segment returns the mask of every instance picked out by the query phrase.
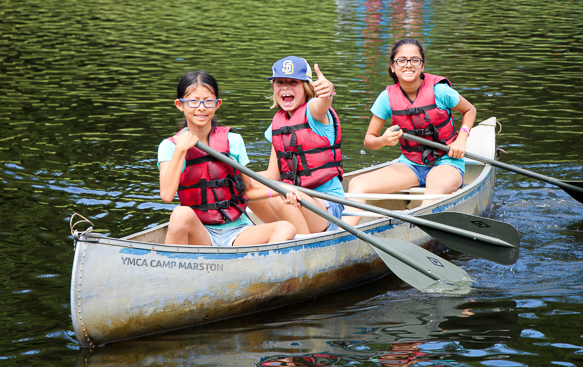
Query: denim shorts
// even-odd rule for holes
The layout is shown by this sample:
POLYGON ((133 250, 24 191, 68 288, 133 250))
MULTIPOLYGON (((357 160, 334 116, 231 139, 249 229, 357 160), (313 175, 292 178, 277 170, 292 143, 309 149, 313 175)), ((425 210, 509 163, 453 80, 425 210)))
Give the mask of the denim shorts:
POLYGON ((223 229, 211 228, 205 226, 209 234, 211 241, 213 247, 229 247, 233 246, 233 243, 239 234, 252 225, 249 224, 244 224, 237 226, 223 229))
MULTIPOLYGON (((342 211, 344 210, 344 205, 337 203, 325 200, 321 200, 324 202, 327 212, 335 217, 339 219, 341 219, 342 215, 342 211)), ((339 228, 338 227, 335 223, 328 222, 328 223, 327 227, 325 231, 333 231, 339 228)))
MULTIPOLYGON (((419 186, 425 186, 426 184, 426 178, 428 174, 432 167, 428 167, 424 165, 423 166, 419 165, 411 165, 404 162, 398 162, 405 165, 411 169, 413 170, 417 177, 419 182, 419 186)), ((464 176, 464 172, 458 167, 454 165, 453 165, 446 162, 439 164, 439 163, 435 166, 433 167, 436 167, 440 165, 448 165, 453 167, 456 168, 461 175, 462 177, 462 181, 463 183, 464 176)))

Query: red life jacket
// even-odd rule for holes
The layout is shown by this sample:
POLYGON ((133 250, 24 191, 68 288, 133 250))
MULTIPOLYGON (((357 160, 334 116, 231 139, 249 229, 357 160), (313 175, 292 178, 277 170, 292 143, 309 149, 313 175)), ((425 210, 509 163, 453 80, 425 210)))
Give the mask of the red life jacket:
MULTIPOLYGON (((451 113, 445 110, 438 109, 435 100, 434 86, 438 83, 446 83, 451 87, 451 83, 445 78, 425 73, 423 81, 414 102, 411 102, 398 83, 387 87, 392 113, 392 125, 399 125, 404 132, 448 145, 454 141, 457 136, 451 113)), ((436 160, 446 153, 437 149, 424 146, 401 138, 400 145, 402 153, 413 162, 431 167, 435 164, 436 160)))
POLYGON ((339 120, 334 110, 330 108, 336 135, 335 143, 331 146, 328 138, 319 135, 312 131, 309 125, 306 113, 307 102, 296 110, 290 119, 286 111, 280 110, 274 117, 272 123, 272 143, 276 152, 280 174, 280 181, 307 188, 315 188, 337 176, 342 180, 343 171, 341 157, 341 129, 339 120))
MULTIPOLYGON (((245 210, 247 206, 247 200, 244 194, 246 186, 238 171, 230 166, 219 161, 194 146, 186 152, 186 167, 180 177, 178 191, 180 205, 191 207, 204 225, 224 224, 226 219, 234 222, 245 210)), ((214 127, 209 136, 209 146, 222 154, 229 156, 229 147, 228 134, 230 127, 214 127)), ((180 132, 167 140, 174 142, 174 137, 178 136, 180 132)))

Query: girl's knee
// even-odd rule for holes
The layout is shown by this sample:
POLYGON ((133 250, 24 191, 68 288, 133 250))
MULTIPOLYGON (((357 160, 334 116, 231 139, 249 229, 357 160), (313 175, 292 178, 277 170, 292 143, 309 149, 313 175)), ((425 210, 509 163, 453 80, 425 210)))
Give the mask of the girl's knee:
POLYGON ((189 207, 183 206, 179 206, 173 209, 170 219, 169 227, 170 226, 174 227, 172 228, 190 226, 195 219, 196 215, 194 211, 189 207))
POLYGON ((350 180, 348 187, 348 191, 352 193, 358 193, 363 191, 364 189, 364 182, 365 182, 362 178, 362 176, 358 176, 350 180))
POLYGON ((280 211, 284 209, 287 205, 284 201, 279 199, 280 198, 273 198, 268 200, 269 205, 273 211, 280 211))
POLYGON ((296 233, 296 227, 291 223, 287 221, 281 221, 277 222, 278 226, 276 230, 279 233, 285 233, 287 238, 289 239, 293 239, 295 237, 296 233))

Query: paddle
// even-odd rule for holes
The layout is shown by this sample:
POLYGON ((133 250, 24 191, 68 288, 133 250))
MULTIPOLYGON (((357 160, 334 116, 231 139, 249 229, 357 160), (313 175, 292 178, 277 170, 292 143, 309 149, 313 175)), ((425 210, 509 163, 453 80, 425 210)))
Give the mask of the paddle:
MULTIPOLYGON (((580 203, 583 203, 583 182, 577 181, 563 181, 526 170, 504 163, 467 152, 466 151, 465 157, 487 164, 517 173, 555 185, 563 189, 568 194, 580 203)), ((438 143, 406 133, 403 133, 402 138, 413 141, 423 145, 449 152, 449 146, 438 143)))
POLYGON ((515 227, 507 223, 485 218, 457 212, 444 212, 415 216, 406 215, 371 205, 337 197, 301 187, 296 187, 296 189, 311 196, 384 215, 417 225, 422 230, 441 243, 455 250, 498 263, 506 265, 514 264, 518 258, 520 241, 519 234, 515 227))
MULTIPOLYGON (((302 206, 331 222, 369 244, 394 274, 417 289, 426 292, 443 292, 461 294, 470 293, 472 280, 464 270, 424 249, 406 241, 384 238, 376 238, 349 225, 304 199, 302 206)), ((232 167, 268 187, 283 195, 287 194, 288 190, 281 186, 243 166, 229 157, 221 154, 200 142, 197 142, 196 147, 218 160, 232 167)))

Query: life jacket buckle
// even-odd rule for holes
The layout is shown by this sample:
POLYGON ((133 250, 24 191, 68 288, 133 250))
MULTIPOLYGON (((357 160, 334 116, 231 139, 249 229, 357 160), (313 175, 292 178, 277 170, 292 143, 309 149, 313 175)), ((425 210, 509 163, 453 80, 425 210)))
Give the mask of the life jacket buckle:
POLYGON ((219 179, 215 180, 216 184, 215 188, 216 187, 220 187, 229 185, 229 180, 226 178, 222 178, 224 179, 219 179))
POLYGON ((425 111, 421 109, 418 107, 413 107, 415 108, 410 108, 406 110, 406 114, 408 115, 412 115, 424 113, 425 111))
POLYGON ((230 207, 230 201, 226 200, 227 201, 220 201, 215 203, 217 209, 226 209, 230 207))
POLYGON ((279 128, 281 129, 280 130, 282 134, 289 134, 293 132, 294 130, 290 127, 292 126, 283 126, 279 128))

